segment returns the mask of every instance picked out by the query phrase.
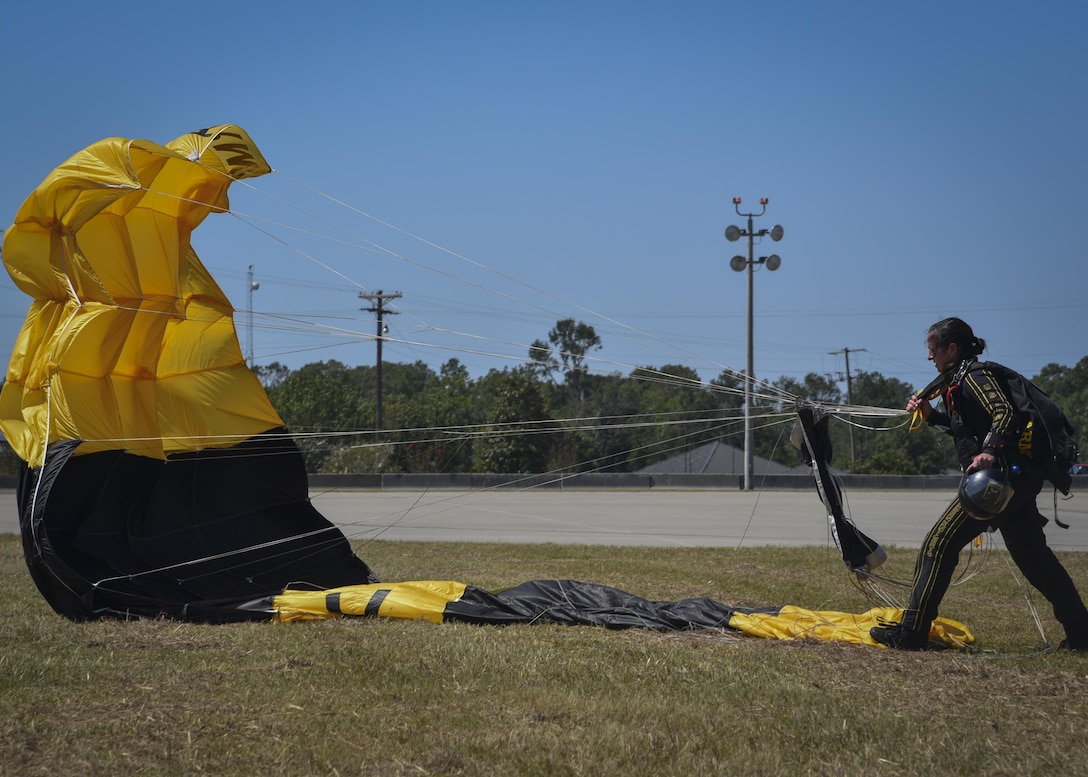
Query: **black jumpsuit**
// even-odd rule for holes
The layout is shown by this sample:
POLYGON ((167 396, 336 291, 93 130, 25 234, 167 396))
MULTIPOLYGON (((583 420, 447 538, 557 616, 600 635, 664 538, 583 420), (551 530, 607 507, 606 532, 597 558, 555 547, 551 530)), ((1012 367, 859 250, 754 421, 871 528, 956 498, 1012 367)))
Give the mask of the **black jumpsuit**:
POLYGON ((1004 511, 988 521, 979 521, 966 513, 956 497, 949 505, 926 536, 916 562, 911 597, 900 624, 903 629, 927 635, 957 565, 961 549, 992 525, 1000 531, 1007 549, 1024 576, 1052 604, 1055 617, 1065 629, 1070 645, 1088 647, 1088 611, 1066 569, 1048 546, 1043 528, 1047 521, 1035 504, 1044 479, 1017 456, 1017 415, 1001 383, 984 364, 958 371, 962 376, 945 392, 943 408, 931 411, 927 422, 953 436, 961 466, 965 471, 977 453, 985 452, 995 456, 995 467, 1008 474, 1016 493, 1004 511), (1012 463, 1023 464, 1012 471, 1012 463))

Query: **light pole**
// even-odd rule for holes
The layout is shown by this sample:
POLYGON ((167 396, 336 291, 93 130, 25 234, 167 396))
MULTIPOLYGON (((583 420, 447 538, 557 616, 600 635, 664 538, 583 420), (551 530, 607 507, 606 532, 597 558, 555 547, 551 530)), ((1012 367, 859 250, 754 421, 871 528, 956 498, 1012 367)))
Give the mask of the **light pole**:
POLYGON ((757 231, 753 229, 753 218, 763 216, 769 201, 767 197, 760 199, 761 209, 759 213, 740 213, 741 198, 735 197, 733 201, 737 215, 747 218, 747 229, 731 225, 725 229, 725 238, 732 243, 743 237, 748 237, 747 257, 738 254, 731 259, 730 268, 737 272, 747 271, 747 361, 745 379, 744 412, 744 490, 753 490, 753 445, 752 412, 754 380, 753 333, 753 273, 756 265, 765 265, 769 271, 776 271, 782 262, 777 253, 754 259, 755 238, 769 235, 775 243, 783 238, 784 230, 779 224, 769 230, 763 229, 757 231))
POLYGON ((247 305, 248 309, 247 316, 247 365, 251 370, 254 365, 253 340, 253 292, 259 289, 259 283, 254 280, 253 264, 248 265, 247 282, 247 288, 248 298, 247 305))

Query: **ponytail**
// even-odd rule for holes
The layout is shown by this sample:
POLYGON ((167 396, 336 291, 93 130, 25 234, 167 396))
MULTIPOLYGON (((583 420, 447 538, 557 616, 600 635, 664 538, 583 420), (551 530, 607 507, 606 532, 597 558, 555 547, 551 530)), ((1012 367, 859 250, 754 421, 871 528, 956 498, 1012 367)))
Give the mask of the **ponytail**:
POLYGON ((975 336, 970 326, 960 318, 950 317, 941 320, 931 326, 928 333, 935 338, 937 346, 946 347, 954 343, 958 346, 963 359, 977 358, 985 349, 986 345, 985 340, 975 336))

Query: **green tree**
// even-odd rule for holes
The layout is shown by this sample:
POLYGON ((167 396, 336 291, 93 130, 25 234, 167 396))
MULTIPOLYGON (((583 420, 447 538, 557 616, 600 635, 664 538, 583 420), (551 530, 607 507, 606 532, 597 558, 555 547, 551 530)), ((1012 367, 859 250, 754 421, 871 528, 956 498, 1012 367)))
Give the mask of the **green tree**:
POLYGON ((629 434, 631 466, 636 469, 655 460, 673 455, 683 450, 693 448, 720 437, 722 432, 722 402, 730 402, 730 394, 716 390, 717 386, 704 384, 693 369, 680 364, 668 364, 658 368, 638 368, 632 372, 628 381, 627 404, 634 426, 629 434))
POLYGON ((270 396, 287 378, 292 371, 286 366, 277 361, 267 365, 256 365, 252 368, 262 385, 270 396))
POLYGON ((1088 458, 1088 356, 1084 356, 1074 367, 1070 368, 1053 363, 1047 364, 1033 380, 1042 390, 1046 392, 1063 411, 1073 426, 1078 431, 1083 457, 1088 458))
MULTIPOLYGON (((957 467, 954 447, 947 436, 925 426, 911 433, 905 416, 882 422, 867 422, 864 427, 855 427, 855 459, 850 471, 874 474, 937 474, 957 467)), ((854 380, 853 389, 855 404, 883 408, 903 408, 914 387, 898 379, 886 377, 877 372, 861 371, 854 380)))
MULTIPOLYGON (((275 407, 290 430, 298 436, 298 444, 306 456, 308 470, 314 472, 321 471, 328 458, 337 448, 373 440, 369 435, 350 437, 344 434, 348 431, 357 431, 365 427, 360 426, 360 393, 361 373, 365 368, 350 368, 335 360, 310 364, 291 372, 275 392, 275 407)), ((374 429, 371 421, 369 428, 374 429)))
MULTIPOLYGON (((816 373, 808 373, 801 381, 785 375, 770 383, 773 391, 757 388, 757 395, 753 402, 753 435, 756 455, 789 466, 796 466, 802 462, 799 452, 789 441, 795 422, 796 403, 798 399, 823 405, 838 405, 841 401, 841 393, 837 385, 826 376, 816 373), (768 399, 758 395, 779 395, 779 399, 768 399)), ((841 450, 835 438, 836 432, 833 426, 830 431, 835 451, 841 450)), ((734 444, 738 447, 743 446, 743 427, 734 444)))
POLYGON ((553 350, 544 340, 536 339, 529 347, 529 367, 532 374, 544 380, 551 380, 553 372, 559 368, 559 362, 555 357, 553 350))
POLYGON ((549 332, 549 340, 558 350, 558 357, 565 372, 565 380, 572 394, 580 403, 584 399, 583 386, 583 377, 586 371, 585 358, 590 351, 600 349, 602 342, 592 326, 582 322, 576 322, 572 317, 558 321, 549 332))
POLYGON ((436 432, 432 435, 430 462, 434 462, 432 469, 445 472, 470 471, 472 462, 473 438, 470 428, 474 424, 473 409, 474 384, 469 375, 467 368, 455 358, 451 358, 441 367, 437 378, 428 381, 421 399, 425 414, 424 418, 426 426, 436 432))
POLYGON ((602 342, 592 326, 582 322, 576 322, 572 317, 558 321, 549 332, 549 340, 559 351, 558 355, 565 371, 579 371, 584 369, 585 358, 589 351, 599 349, 602 342))
POLYGON ((485 425, 474 445, 473 456, 473 470, 477 472, 504 473, 533 473, 544 471, 550 439, 542 422, 547 419, 544 400, 539 384, 525 368, 500 371, 493 370, 489 373, 487 384, 492 391, 485 425))
POLYGON ((724 370, 710 382, 710 387, 714 395, 715 415, 718 419, 714 437, 736 448, 743 448, 744 440, 744 375, 731 370, 724 370))
MULTIPOLYGON (((565 440, 564 451, 582 469, 591 467, 597 471, 627 472, 632 466, 631 457, 638 454, 633 449, 638 447, 637 429, 633 424, 637 406, 633 400, 635 394, 624 390, 634 382, 618 373, 609 375, 587 376, 587 397, 585 405, 585 415, 592 419, 592 431, 580 430, 565 440)), ((569 469, 572 462, 556 458, 549 462, 549 469, 569 469)), ((553 454, 558 449, 553 445, 553 454)))
POLYGON ((916 464, 904 450, 880 450, 867 457, 855 461, 851 469, 852 474, 895 474, 914 475, 921 474, 916 464))

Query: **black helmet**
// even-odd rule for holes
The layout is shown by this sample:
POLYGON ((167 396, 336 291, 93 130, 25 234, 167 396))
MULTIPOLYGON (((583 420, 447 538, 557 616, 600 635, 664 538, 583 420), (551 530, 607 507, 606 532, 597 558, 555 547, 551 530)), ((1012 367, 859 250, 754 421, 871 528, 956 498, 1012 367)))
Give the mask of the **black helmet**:
POLYGON ((979 520, 988 520, 1004 510, 1014 494, 1014 490, 1007 476, 997 469, 983 469, 966 474, 961 481, 958 492, 961 505, 968 514, 979 520))

